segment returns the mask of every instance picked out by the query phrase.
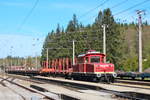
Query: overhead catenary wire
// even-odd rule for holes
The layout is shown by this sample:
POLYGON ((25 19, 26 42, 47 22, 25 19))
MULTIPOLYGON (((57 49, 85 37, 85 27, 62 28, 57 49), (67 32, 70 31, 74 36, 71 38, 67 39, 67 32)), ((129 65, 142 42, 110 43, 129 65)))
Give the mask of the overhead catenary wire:
MULTIPOLYGON (((114 16, 119 15, 128 11, 132 9, 145 3, 150 1, 150 0, 145 0, 132 6, 119 12, 114 14, 114 16)), ((123 4, 127 1, 129 1, 127 0, 125 1, 121 1, 123 2, 118 3, 110 8, 111 9, 115 8, 123 4)), ((97 16, 97 14, 93 16, 83 21, 86 21, 97 16)))
MULTIPOLYGON (((85 43, 83 42, 89 42, 98 41, 100 39, 96 37, 93 37, 93 39, 87 40, 86 39, 81 41, 80 39, 79 41, 77 40, 73 41, 76 43, 83 43, 81 42, 85 43), (97 39, 96 40, 96 38, 97 38, 97 39)), ((49 45, 50 44, 57 44, 56 41, 47 41, 49 45)), ((60 42, 65 42, 72 43, 72 41, 70 40, 68 41, 62 40, 58 42, 62 43, 60 42)))
POLYGON ((128 1, 129 0, 126 0, 122 1, 116 4, 109 8, 113 9, 119 6, 120 6, 128 1))
POLYGON ((40 0, 36 0, 33 6, 29 12, 25 17, 19 27, 18 30, 21 30, 23 26, 31 15, 36 7, 39 1, 40 0))
MULTIPOLYGON (((109 8, 112 9, 113 9, 127 2, 129 0, 125 0, 116 4, 109 8)), ((88 20, 92 18, 94 18, 98 15, 97 14, 93 16, 92 16, 89 18, 83 21, 83 22, 88 20)))
MULTIPOLYGON (((55 49, 59 49, 57 50, 62 49, 74 49, 72 48, 44 48, 47 49, 52 50, 55 49)), ((90 49, 88 48, 81 48, 84 49, 90 49)), ((100 48, 95 48, 98 49, 102 49, 100 48)))
MULTIPOLYGON (((25 23, 28 19, 32 13, 33 11, 36 7, 39 1, 40 0, 36 0, 33 6, 29 12, 25 17, 19 26, 17 30, 20 31, 25 23)), ((12 37, 12 39, 13 39, 13 38, 12 37)))
MULTIPOLYGON (((141 2, 131 7, 126 9, 125 11, 129 10, 137 6, 138 6, 148 1, 148 0, 145 0, 145 1, 141 2)), ((113 9, 114 7, 119 6, 121 4, 127 1, 124 0, 124 1, 117 3, 116 5, 112 6, 113 9)), ((76 33, 77 31, 74 32, 67 32, 67 33, 76 33)), ((78 31, 78 32, 86 32, 82 30, 82 31, 78 31)), ((95 7, 96 9, 97 7, 95 7)), ((123 13, 123 12, 121 11, 123 13)), ((127 0, 128 1, 128 0, 127 0)), ((92 10, 92 9, 91 9, 92 10)), ((93 9, 94 10, 94 9, 93 9)), ((123 11, 124 11, 124 10, 123 11)), ((98 30, 99 31, 99 30, 98 30)))
MULTIPOLYGON (((79 33, 92 32, 98 32, 102 30, 100 29, 98 29, 94 30, 94 31, 90 29, 91 30, 88 29, 84 29, 86 30, 82 30, 70 32, 66 32, 61 35, 61 34, 54 39, 60 38, 64 35, 70 35, 75 33, 79 33)), ((81 35, 83 35, 82 33, 81 35)))
POLYGON ((79 19, 80 19, 93 11, 98 8, 102 6, 108 2, 110 0, 103 0, 103 2, 95 7, 86 12, 80 16, 79 15, 79 19))
POLYGON ((145 0, 132 6, 128 8, 114 14, 114 16, 124 13, 132 9, 145 3, 150 1, 150 0, 145 0))
MULTIPOLYGON (((128 8, 118 13, 123 13, 129 10, 134 8, 135 7, 147 2, 149 0, 145 0, 145 1, 139 3, 134 5, 134 6, 128 8)), ((113 6, 112 8, 116 8, 114 7, 118 6, 123 3, 127 1, 123 1, 121 2, 120 2, 113 6)), ((96 10, 94 9, 99 8, 97 7, 95 8, 90 10, 89 12, 85 13, 86 14, 92 11, 92 10, 96 10)), ((72 33, 76 33, 76 31, 74 32, 70 32, 72 33)), ((80 30, 79 32, 81 32, 80 30)), ((69 33, 68 31, 67 33, 69 33)))
POLYGON ((82 30, 71 32, 65 32, 69 34, 74 33, 78 33, 91 32, 97 32, 101 30, 99 29, 95 30, 94 31, 92 30, 82 30))

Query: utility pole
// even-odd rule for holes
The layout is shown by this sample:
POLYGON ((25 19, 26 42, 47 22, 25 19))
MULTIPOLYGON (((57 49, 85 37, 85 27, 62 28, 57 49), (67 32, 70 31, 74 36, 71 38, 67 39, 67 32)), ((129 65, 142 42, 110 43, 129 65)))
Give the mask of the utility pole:
POLYGON ((25 68, 26 70, 27 61, 27 57, 23 58, 25 59, 25 68))
POLYGON ((12 59, 11 57, 10 66, 11 68, 12 66, 12 59))
POLYGON ((19 58, 20 59, 18 56, 17 61, 17 66, 21 66, 20 62, 19 58))
POLYGON ((38 64, 37 63, 38 63, 37 59, 37 55, 36 54, 36 70, 38 68, 38 64))
POLYGON ((13 60, 12 62, 13 58, 13 55, 12 50, 13 52, 12 48, 13 50, 13 46, 11 46, 10 51, 10 65, 12 68, 12 64, 13 60))
MULTIPOLYGON (((103 31, 103 54, 107 55, 106 54, 106 25, 104 24, 102 25, 103 31)), ((106 57, 105 55, 104 62, 105 64, 106 62, 106 57)))
POLYGON ((139 57, 138 55, 139 63, 138 61, 139 71, 141 74, 142 70, 142 26, 141 28, 142 22, 142 16, 141 16, 143 12, 143 11, 138 10, 137 12, 138 16, 138 26, 139 30, 138 34, 139 32, 138 36, 139 48, 139 55, 138 53, 139 57))
POLYGON ((1 59, 3 60, 3 70, 5 76, 5 66, 6 68, 5 63, 5 58, 1 59))
POLYGON ((47 59, 46 64, 47 69, 48 67, 48 59, 49 61, 48 56, 48 47, 47 50, 47 57, 46 61, 47 59))
POLYGON ((6 56, 5 66, 8 67, 8 58, 6 56))
POLYGON ((3 65, 5 68, 5 58, 1 59, 3 60, 3 65))
POLYGON ((72 57, 73 61, 73 65, 75 65, 75 41, 73 39, 73 59, 72 57))

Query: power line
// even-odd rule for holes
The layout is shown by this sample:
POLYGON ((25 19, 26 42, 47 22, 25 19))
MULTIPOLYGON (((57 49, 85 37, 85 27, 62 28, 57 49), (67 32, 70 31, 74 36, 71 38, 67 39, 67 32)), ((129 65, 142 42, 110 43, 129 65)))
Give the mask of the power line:
POLYGON ((80 16, 78 17, 81 18, 87 15, 88 14, 101 6, 102 6, 107 2, 110 0, 104 0, 103 2, 94 8, 91 9, 80 16))
POLYGON ((118 3, 111 7, 111 9, 113 9, 127 2, 129 0, 125 0, 123 1, 118 3))
POLYGON ((128 8, 119 12, 113 15, 115 16, 123 13, 128 11, 129 10, 134 8, 145 3, 150 1, 150 0, 146 0, 144 1, 143 1, 139 3, 135 4, 135 5, 128 8))
MULTIPOLYGON (((118 3, 111 7, 109 8, 112 9, 113 9, 123 4, 129 0, 125 0, 123 1, 118 3)), ((97 14, 93 16, 83 21, 83 22, 89 19, 93 18, 97 16, 97 14)))
POLYGON ((31 15, 34 10, 36 7, 39 1, 40 0, 36 0, 33 6, 29 12, 25 17, 21 24, 20 25, 18 29, 18 30, 22 30, 21 29, 25 23, 31 15))
MULTIPOLYGON (((77 31, 69 32, 65 32, 64 35, 70 35, 68 34, 72 35, 71 34, 79 33, 92 32, 98 32, 102 30, 98 29, 95 29, 94 31, 90 29, 91 30, 87 29, 85 29, 83 30, 84 29, 77 31)), ((60 36, 58 36, 54 39, 58 38, 61 38, 62 36, 61 34, 60 36)))
MULTIPOLYGON (((85 40, 77 40, 73 39, 76 40, 73 42, 78 43, 83 43, 87 42, 90 43, 88 42, 98 41, 100 39, 97 37, 92 37, 91 39, 85 38, 83 39, 85 40)), ((72 43, 72 41, 71 40, 65 41, 67 40, 62 40, 58 41, 47 41, 48 44, 52 44, 53 45, 58 43, 56 42, 62 43, 63 42, 72 43)))
MULTIPOLYGON (((129 10, 134 8, 145 3, 150 1, 150 0, 147 0, 143 1, 139 3, 135 4, 135 5, 128 8, 113 15, 115 16, 123 13, 128 11, 129 10)), ((115 8, 121 5, 122 4, 123 4, 129 0, 125 0, 123 1, 118 3, 110 8, 111 9, 115 8)), ((93 18, 97 16, 97 14, 93 16, 87 19, 87 20, 93 18)), ((84 21, 86 21, 85 19, 84 21)))

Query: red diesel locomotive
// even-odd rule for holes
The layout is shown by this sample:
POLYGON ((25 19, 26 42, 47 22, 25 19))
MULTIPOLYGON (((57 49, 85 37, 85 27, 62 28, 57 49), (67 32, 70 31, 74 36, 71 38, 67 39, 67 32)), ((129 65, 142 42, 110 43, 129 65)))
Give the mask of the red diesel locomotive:
POLYGON ((104 81, 104 80, 106 81, 113 82, 115 77, 116 77, 116 73, 114 71, 114 64, 109 63, 105 63, 104 60, 106 56, 103 54, 99 52, 96 52, 95 50, 91 50, 89 51, 85 54, 79 55, 77 61, 77 62, 73 67, 72 77, 76 79, 76 78, 78 79, 79 78, 83 78, 92 80, 92 79, 96 81, 104 81))
POLYGON ((75 57, 75 62, 74 66, 72 63, 72 59, 67 58, 55 59, 51 61, 45 62, 42 63, 42 68, 40 69, 34 70, 24 69, 26 68, 19 70, 14 70, 8 69, 7 72, 12 73, 22 74, 31 75, 37 75, 54 76, 62 76, 69 79, 86 80, 102 81, 113 82, 115 77, 117 76, 115 72, 114 71, 114 64, 110 63, 105 63, 104 60, 106 56, 103 54, 94 50, 89 50, 87 53, 80 55, 76 58, 75 57))
POLYGON ((79 55, 75 60, 75 65, 72 64, 72 60, 68 58, 62 59, 56 59, 51 61, 51 62, 43 64, 46 66, 42 69, 41 69, 40 73, 45 75, 49 75, 56 76, 56 75, 63 76, 66 78, 70 78, 82 80, 87 80, 102 81, 113 82, 115 77, 117 76, 115 72, 114 71, 114 64, 110 63, 104 63, 104 60, 106 56, 103 54, 94 50, 90 50, 85 54, 79 55), (50 67, 47 67, 48 66, 50 67))

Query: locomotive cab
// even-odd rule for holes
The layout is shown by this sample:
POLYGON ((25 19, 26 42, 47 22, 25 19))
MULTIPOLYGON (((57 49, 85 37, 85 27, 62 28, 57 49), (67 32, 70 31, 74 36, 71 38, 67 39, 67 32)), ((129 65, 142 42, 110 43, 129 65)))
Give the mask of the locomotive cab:
POLYGON ((90 50, 85 54, 79 55, 77 59, 77 62, 75 66, 73 66, 73 77, 78 78, 89 79, 93 79, 97 81, 101 81, 103 80, 107 81, 112 82, 116 76, 115 72, 114 71, 114 64, 109 63, 105 63, 104 60, 106 56, 103 54, 99 52, 97 52, 94 50, 90 50))

